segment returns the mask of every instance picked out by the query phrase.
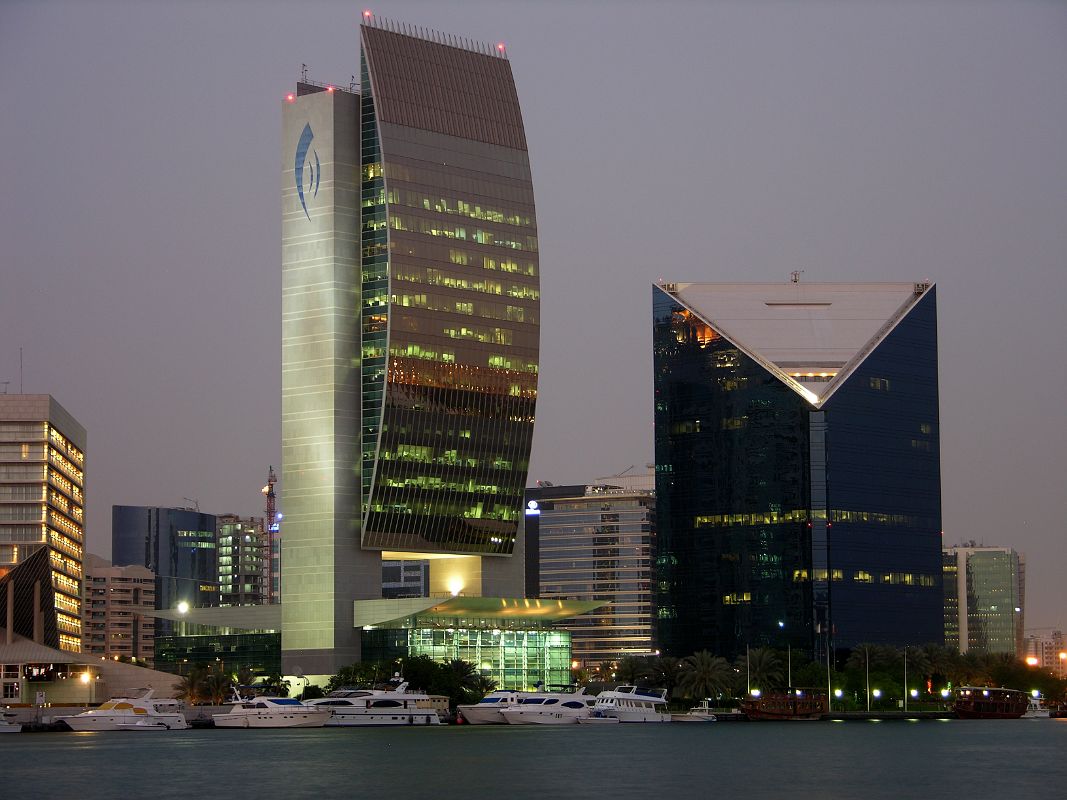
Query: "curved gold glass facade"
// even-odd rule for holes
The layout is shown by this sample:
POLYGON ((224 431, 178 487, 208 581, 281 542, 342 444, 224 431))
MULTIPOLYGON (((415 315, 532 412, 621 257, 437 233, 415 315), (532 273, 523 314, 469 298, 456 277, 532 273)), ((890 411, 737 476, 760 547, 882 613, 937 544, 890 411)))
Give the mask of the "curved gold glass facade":
POLYGON ((501 56, 403 34, 371 24, 362 26, 361 101, 361 367, 362 547, 400 551, 511 554, 515 542, 532 439, 537 383, 539 328, 539 288, 536 222, 526 142, 509 61, 501 56))

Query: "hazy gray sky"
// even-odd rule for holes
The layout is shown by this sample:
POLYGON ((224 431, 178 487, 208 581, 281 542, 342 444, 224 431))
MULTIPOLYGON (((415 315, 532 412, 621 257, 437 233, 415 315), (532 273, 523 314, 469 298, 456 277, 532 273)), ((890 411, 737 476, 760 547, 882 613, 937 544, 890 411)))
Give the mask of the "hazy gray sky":
MULTIPOLYGON (((1028 555, 1028 627, 1067 625, 1067 548, 1062 511, 1067 445, 1067 316, 1067 4, 1056 2, 759 2, 519 3, 397 2, 370 6, 377 14, 508 46, 524 112, 536 190, 542 269, 542 376, 531 478, 575 483, 652 461, 650 285, 653 281, 783 281, 798 268, 806 281, 935 280, 939 286, 944 523, 947 543, 968 539, 1014 546, 1028 555)), ((81 2, 0 3, 0 145, 0 379, 18 390, 18 346, 25 347, 25 391, 51 393, 88 427, 88 549, 109 554, 111 504, 181 505, 190 496, 209 512, 259 513, 267 466, 280 462, 280 110, 306 61, 313 79, 346 83, 358 69, 358 4, 323 2, 81 2)))

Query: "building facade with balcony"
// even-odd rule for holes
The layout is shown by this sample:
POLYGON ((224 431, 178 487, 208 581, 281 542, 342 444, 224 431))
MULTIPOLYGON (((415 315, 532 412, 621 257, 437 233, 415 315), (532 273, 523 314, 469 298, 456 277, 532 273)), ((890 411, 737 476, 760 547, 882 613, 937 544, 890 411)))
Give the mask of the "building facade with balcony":
POLYGON ((121 660, 135 660, 151 666, 154 653, 155 619, 151 612, 155 610, 155 573, 141 565, 115 566, 108 561, 90 553, 85 559, 85 591, 83 603, 83 653, 121 660))

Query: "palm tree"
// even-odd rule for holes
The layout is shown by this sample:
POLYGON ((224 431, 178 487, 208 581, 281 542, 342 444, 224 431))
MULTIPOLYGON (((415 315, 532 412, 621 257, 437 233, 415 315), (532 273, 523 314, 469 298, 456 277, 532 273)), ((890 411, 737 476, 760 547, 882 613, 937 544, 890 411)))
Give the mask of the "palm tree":
POLYGON ((195 705, 204 701, 206 694, 205 690, 206 668, 202 665, 193 665, 190 669, 188 674, 181 677, 178 684, 178 697, 190 705, 195 705))
POLYGON ((784 678, 784 672, 782 663, 778 655, 772 648, 757 648, 749 651, 747 656, 740 656, 736 662, 739 672, 743 674, 747 671, 748 681, 754 689, 777 688, 781 686, 784 678))
POLYGON ((635 685, 649 674, 649 665, 646 658, 632 656, 628 656, 623 658, 619 661, 615 671, 615 675, 617 680, 625 684, 635 685))
POLYGON ((495 681, 488 677, 483 675, 478 675, 473 687, 473 688, 476 693, 482 696, 488 695, 498 689, 498 685, 495 681))
POLYGON ((232 684, 231 677, 224 671, 220 665, 207 672, 203 680, 203 697, 215 705, 220 705, 226 701, 230 695, 232 684))
POLYGON ((735 672, 726 659, 713 655, 706 649, 684 659, 682 663, 683 667, 678 684, 679 691, 683 696, 691 698, 709 698, 721 696, 730 690, 735 678, 735 672))
POLYGON ((685 668, 683 663, 680 659, 668 656, 658 656, 650 660, 648 675, 657 686, 666 689, 668 698, 672 696, 679 683, 685 668))

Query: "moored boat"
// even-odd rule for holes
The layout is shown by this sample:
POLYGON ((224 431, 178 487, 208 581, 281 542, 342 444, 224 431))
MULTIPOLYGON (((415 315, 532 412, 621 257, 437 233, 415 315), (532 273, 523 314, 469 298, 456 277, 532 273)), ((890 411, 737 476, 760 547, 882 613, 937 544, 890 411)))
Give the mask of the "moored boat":
POLYGON ((620 686, 615 689, 602 692, 597 697, 589 717, 578 719, 582 723, 607 721, 613 719, 622 723, 671 722, 671 717, 667 705, 666 690, 633 686, 620 686))
POLYGON ((0 733, 18 733, 22 731, 22 725, 13 721, 15 714, 11 712, 4 712, 0 717, 0 733))
POLYGON ((396 685, 390 685, 386 688, 368 689, 342 688, 329 693, 326 697, 307 701, 306 705, 315 709, 330 709, 334 714, 326 721, 326 726, 376 726, 439 725, 440 721, 437 711, 431 706, 431 698, 426 694, 407 691, 409 684, 398 677, 396 685))
POLYGON ((325 708, 315 708, 292 698, 259 697, 233 704, 229 712, 211 715, 216 728, 281 728, 304 727, 323 727, 333 714, 332 710, 325 708))
POLYGON ((710 697, 700 701, 698 705, 691 708, 687 713, 681 714, 673 714, 671 718, 673 722, 699 722, 704 723, 717 721, 717 716, 714 712, 710 697))
POLYGON ((457 706, 458 711, 466 722, 473 725, 490 724, 508 724, 503 714, 503 710, 516 706, 524 698, 532 694, 528 692, 509 690, 499 690, 490 693, 476 704, 465 704, 457 706))
POLYGON ((818 720, 828 711, 827 694, 821 690, 789 688, 789 689, 768 691, 744 699, 741 704, 742 713, 750 720, 759 721, 795 721, 818 720))
POLYGON ((168 698, 153 698, 153 690, 149 689, 142 696, 135 698, 114 698, 96 707, 75 715, 54 717, 55 721, 61 721, 74 731, 167 730, 182 730, 188 727, 180 701, 168 698))
POLYGON ((1050 718, 1051 714, 1050 710, 1044 703, 1041 697, 1031 697, 1028 702, 1028 706, 1023 716, 1025 718, 1031 718, 1035 719, 1042 718, 1050 718))
POLYGON ((1029 705, 1030 697, 1027 693, 1019 690, 1001 688, 964 686, 957 689, 953 709, 959 719, 1017 719, 1025 714, 1029 705))
POLYGON ((501 713, 508 724, 515 725, 533 724, 550 725, 575 724, 581 718, 589 715, 595 702, 595 697, 584 695, 584 688, 580 688, 576 693, 531 693, 520 700, 518 704, 504 709, 501 713))

